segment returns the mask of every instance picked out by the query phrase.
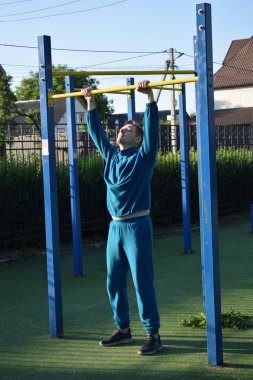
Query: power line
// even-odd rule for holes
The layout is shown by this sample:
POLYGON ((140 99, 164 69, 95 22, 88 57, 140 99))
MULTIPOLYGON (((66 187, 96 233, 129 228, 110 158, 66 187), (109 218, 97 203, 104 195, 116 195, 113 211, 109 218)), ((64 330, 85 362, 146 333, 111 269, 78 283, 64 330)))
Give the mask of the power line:
POLYGON ((6 63, 8 64, 4 63, 1 63, 2 65, 7 66, 22 67, 28 67, 32 68, 30 67, 36 67, 37 69, 38 65, 34 66, 36 65, 19 64, 10 64, 6 63))
POLYGON ((14 13, 10 14, 0 15, 0 17, 4 17, 15 16, 25 14, 37 12, 46 10, 60 7, 64 6, 78 2, 82 1, 84 0, 75 0, 70 2, 69 2, 53 6, 39 9, 30 11, 22 12, 18 13, 14 13))
MULTIPOLYGON (((143 69, 143 65, 135 65, 131 66, 118 66, 104 67, 103 70, 110 70, 108 71, 115 70, 134 70, 143 69)), ((39 64, 33 63, 29 64, 25 64, 7 63, 1 62, 1 64, 5 66, 24 67, 31 67, 29 68, 36 67, 37 69, 38 65, 39 64)), ((73 66, 72 63, 64 63, 64 65, 66 65, 69 67, 74 70, 78 70, 84 67, 80 66, 73 66)), ((161 65, 157 65, 145 65, 146 68, 154 69, 158 69, 161 68, 161 65)), ((185 67, 182 65, 180 65, 180 67, 185 67)), ((193 65, 189 65, 187 67, 191 66, 193 65)), ((57 64, 53 65, 56 66, 57 66, 57 64)), ((13 62, 17 62, 19 61, 15 61, 13 62)))
POLYGON ((19 1, 9 2, 0 4, 0 6, 5 5, 9 5, 13 4, 26 2, 30 1, 34 1, 32 0, 21 0, 19 1))
POLYGON ((123 61, 135 59, 148 56, 157 54, 164 53, 164 51, 160 52, 154 53, 151 53, 142 55, 133 57, 130 57, 118 60, 111 61, 95 64, 85 66, 81 67, 81 66, 78 68, 86 68, 98 66, 110 63, 114 63, 123 61))
POLYGON ((112 3, 102 6, 91 8, 83 10, 74 11, 61 13, 49 15, 32 17, 30 18, 17 19, 13 20, 8 20, 0 21, 0 23, 5 23, 14 22, 25 21, 30 20, 47 18, 65 15, 80 13, 91 11, 104 8, 113 6, 127 1, 129 0, 121 0, 114 3, 112 3))
MULTIPOLYGON (((114 63, 143 57, 151 55, 159 54, 168 53, 168 50, 156 51, 151 52, 141 51, 133 51, 111 50, 97 50, 81 49, 59 48, 52 48, 52 50, 57 51, 83 52, 88 53, 104 53, 137 54, 141 53, 142 55, 133 57, 129 57, 118 60, 110 61, 91 65, 83 66, 78 66, 79 69, 98 66, 110 63, 114 63)), ((238 70, 249 72, 253 72, 253 70, 231 65, 224 63, 213 61, 213 64, 219 65, 223 67, 227 67, 232 68, 238 70)), ((0 46, 7 47, 22 48, 35 49, 39 48, 36 46, 20 45, 12 44, 6 44, 0 43, 0 46)), ((193 55, 183 52, 175 51, 178 55, 175 60, 183 56, 193 58, 195 57, 193 55)), ((2 65, 10 66, 31 67, 36 67, 38 66, 26 65, 22 65, 6 64, 2 63, 2 65)))
MULTIPOLYGON (((151 53, 138 56, 131 57, 125 58, 119 60, 109 61, 101 63, 94 64, 85 66, 78 66, 79 69, 81 69, 98 66, 110 63, 115 63, 130 60, 144 57, 152 55, 164 53, 164 51, 160 51, 162 52, 151 53)), ((32 67, 31 65, 13 64, 6 64, 2 63, 2 65, 10 66, 25 67, 32 67)), ((39 67, 37 66, 32 66, 35 67, 39 67)))
MULTIPOLYGON (((168 52, 167 50, 159 51, 132 51, 112 50, 98 50, 84 49, 80 49, 60 48, 51 48, 51 50, 58 51, 66 51, 75 52, 102 53, 115 53, 126 54, 124 53, 131 54, 151 54, 162 53, 166 53, 168 52)), ((6 47, 25 48, 32 49, 36 49, 37 51, 38 47, 36 46, 21 45, 11 44, 6 44, 0 43, 0 46, 6 47)))
MULTIPOLYGON (((244 68, 242 67, 234 66, 224 63, 214 61, 211 63, 216 64, 221 66, 224 67, 232 68, 237 70, 249 72, 253 72, 253 70, 251 69, 244 68)), ((182 57, 183 55, 191 58, 195 58, 193 57, 195 56, 181 52, 176 51, 176 52, 181 54, 182 57)))

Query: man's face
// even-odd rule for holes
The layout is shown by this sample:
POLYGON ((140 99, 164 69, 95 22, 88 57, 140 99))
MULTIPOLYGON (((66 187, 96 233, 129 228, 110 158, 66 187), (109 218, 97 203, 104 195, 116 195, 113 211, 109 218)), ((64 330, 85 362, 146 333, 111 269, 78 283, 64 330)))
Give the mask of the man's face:
POLYGON ((136 126, 135 126, 131 124, 127 124, 122 127, 121 128, 117 137, 117 143, 118 145, 127 146, 138 146, 141 140, 140 136, 137 136, 136 133, 136 126))

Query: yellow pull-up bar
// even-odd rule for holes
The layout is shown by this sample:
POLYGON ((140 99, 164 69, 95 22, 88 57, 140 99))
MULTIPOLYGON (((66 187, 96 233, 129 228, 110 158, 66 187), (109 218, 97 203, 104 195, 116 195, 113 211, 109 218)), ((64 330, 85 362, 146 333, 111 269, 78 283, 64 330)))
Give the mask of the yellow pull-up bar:
MULTIPOLYGON (((125 90, 127 91, 121 91, 109 92, 112 94, 127 95, 131 95, 131 91, 129 90, 125 90)), ((175 91, 181 91, 181 89, 179 88, 167 87, 163 86, 162 90, 175 91)), ((161 87, 161 86, 159 87, 151 87, 154 89, 160 89, 161 87)), ((76 88, 75 91, 78 92, 76 91, 81 91, 81 89, 80 88, 76 88)))
POLYGON ((119 76, 120 75, 149 75, 168 74, 178 74, 185 75, 192 74, 196 75, 196 72, 193 70, 155 70, 151 71, 143 70, 139 71, 137 70, 135 71, 56 71, 51 74, 55 77, 70 76, 98 76, 115 75, 119 76))
MULTIPOLYGON (((173 84, 187 83, 194 82, 198 81, 198 77, 191 77, 189 78, 177 79, 150 83, 146 86, 149 88, 153 88, 173 84)), ((112 93, 124 91, 133 90, 137 88, 139 86, 135 85, 131 85, 127 86, 117 87, 111 88, 92 90, 89 92, 94 95, 104 93, 112 93)), ((83 96, 82 92, 75 92, 71 93, 67 93, 63 94, 51 95, 49 92, 49 98, 52 99, 59 99, 71 97, 76 97, 83 96)))

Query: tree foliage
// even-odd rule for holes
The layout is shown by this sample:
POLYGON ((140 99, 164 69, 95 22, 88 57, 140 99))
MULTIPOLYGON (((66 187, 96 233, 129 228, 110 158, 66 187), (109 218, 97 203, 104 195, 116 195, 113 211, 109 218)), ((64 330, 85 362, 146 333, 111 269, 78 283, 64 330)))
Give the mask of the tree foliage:
MULTIPOLYGON (((16 89, 16 95, 18 100, 35 100, 40 98, 39 91, 39 73, 31 71, 29 77, 22 80, 20 84, 16 89)), ((98 94, 95 98, 97 107, 101 120, 106 120, 110 116, 113 111, 112 100, 108 100, 108 98, 103 94, 98 94)), ((96 79, 90 77, 82 76, 75 78, 75 88, 78 89, 85 87, 90 87, 96 89, 99 83, 96 79)), ((65 91, 65 82, 64 77, 53 77, 53 90, 55 94, 64 93, 65 91)), ((53 72, 62 71, 74 71, 66 65, 58 65, 53 67, 53 72)))
MULTIPOLYGON (((37 132, 40 128, 40 114, 39 110, 31 110, 25 111, 22 105, 18 105, 14 102, 17 100, 15 95, 11 88, 12 76, 0 76, 0 156, 4 155, 4 151, 6 136, 6 132, 9 125, 11 127, 15 124, 14 121, 17 116, 24 116, 27 122, 35 125, 37 132)), ((12 128, 10 128, 10 136, 7 137, 11 140, 12 132, 12 128)))
POLYGON ((14 94, 11 89, 11 85, 12 77, 10 76, 1 76, 0 79, 0 157, 3 153, 4 141, 5 140, 6 132, 8 126, 11 121, 13 116, 11 110, 12 105, 15 100, 16 99, 14 94))
POLYGON ((2 140, 5 134, 6 127, 10 122, 12 118, 11 112, 11 108, 12 104, 15 100, 15 96, 11 89, 11 83, 12 77, 10 76, 1 76, 0 79, 0 139, 2 140))

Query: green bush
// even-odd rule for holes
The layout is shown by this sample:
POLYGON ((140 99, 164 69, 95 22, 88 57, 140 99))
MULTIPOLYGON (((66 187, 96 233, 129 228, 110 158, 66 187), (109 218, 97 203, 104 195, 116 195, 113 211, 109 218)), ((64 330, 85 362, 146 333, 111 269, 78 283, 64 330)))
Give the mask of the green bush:
MULTIPOLYGON (((238 330, 244 330, 250 327, 249 322, 250 317, 242 314, 233 310, 232 310, 222 313, 221 314, 221 320, 222 328, 228 328, 238 330)), ((182 325, 188 327, 198 328, 202 328, 206 327, 206 317, 205 313, 201 312, 202 313, 197 313, 192 315, 187 318, 182 320, 182 325)))
MULTIPOLYGON (((0 238, 2 242, 9 241, 14 243, 20 239, 34 239, 38 242, 38 237, 44 237, 44 216, 43 179, 40 159, 36 157, 23 158, 12 156, 8 158, 0 158, 0 208, 1 212, 0 225, 0 238)), ((253 164, 252 151, 245 149, 224 148, 217 151, 217 170, 219 211, 231 212, 232 208, 239 208, 247 206, 253 202, 253 164)), ((180 153, 158 154, 157 163, 152 181, 152 214, 154 218, 155 225, 162 223, 166 226, 175 222, 181 222, 182 207, 181 202, 181 182, 180 153)), ((82 227, 86 237, 88 232, 98 228, 104 232, 107 228, 109 218, 106 208, 106 190, 103 178, 104 163, 101 157, 97 154, 90 158, 79 157, 79 183, 82 227)), ((63 236, 69 237, 71 233, 71 220, 68 164, 60 162, 57 167, 59 213, 60 229, 63 236)), ((190 186, 192 221, 198 221, 198 180, 197 151, 190 150, 190 186)))

